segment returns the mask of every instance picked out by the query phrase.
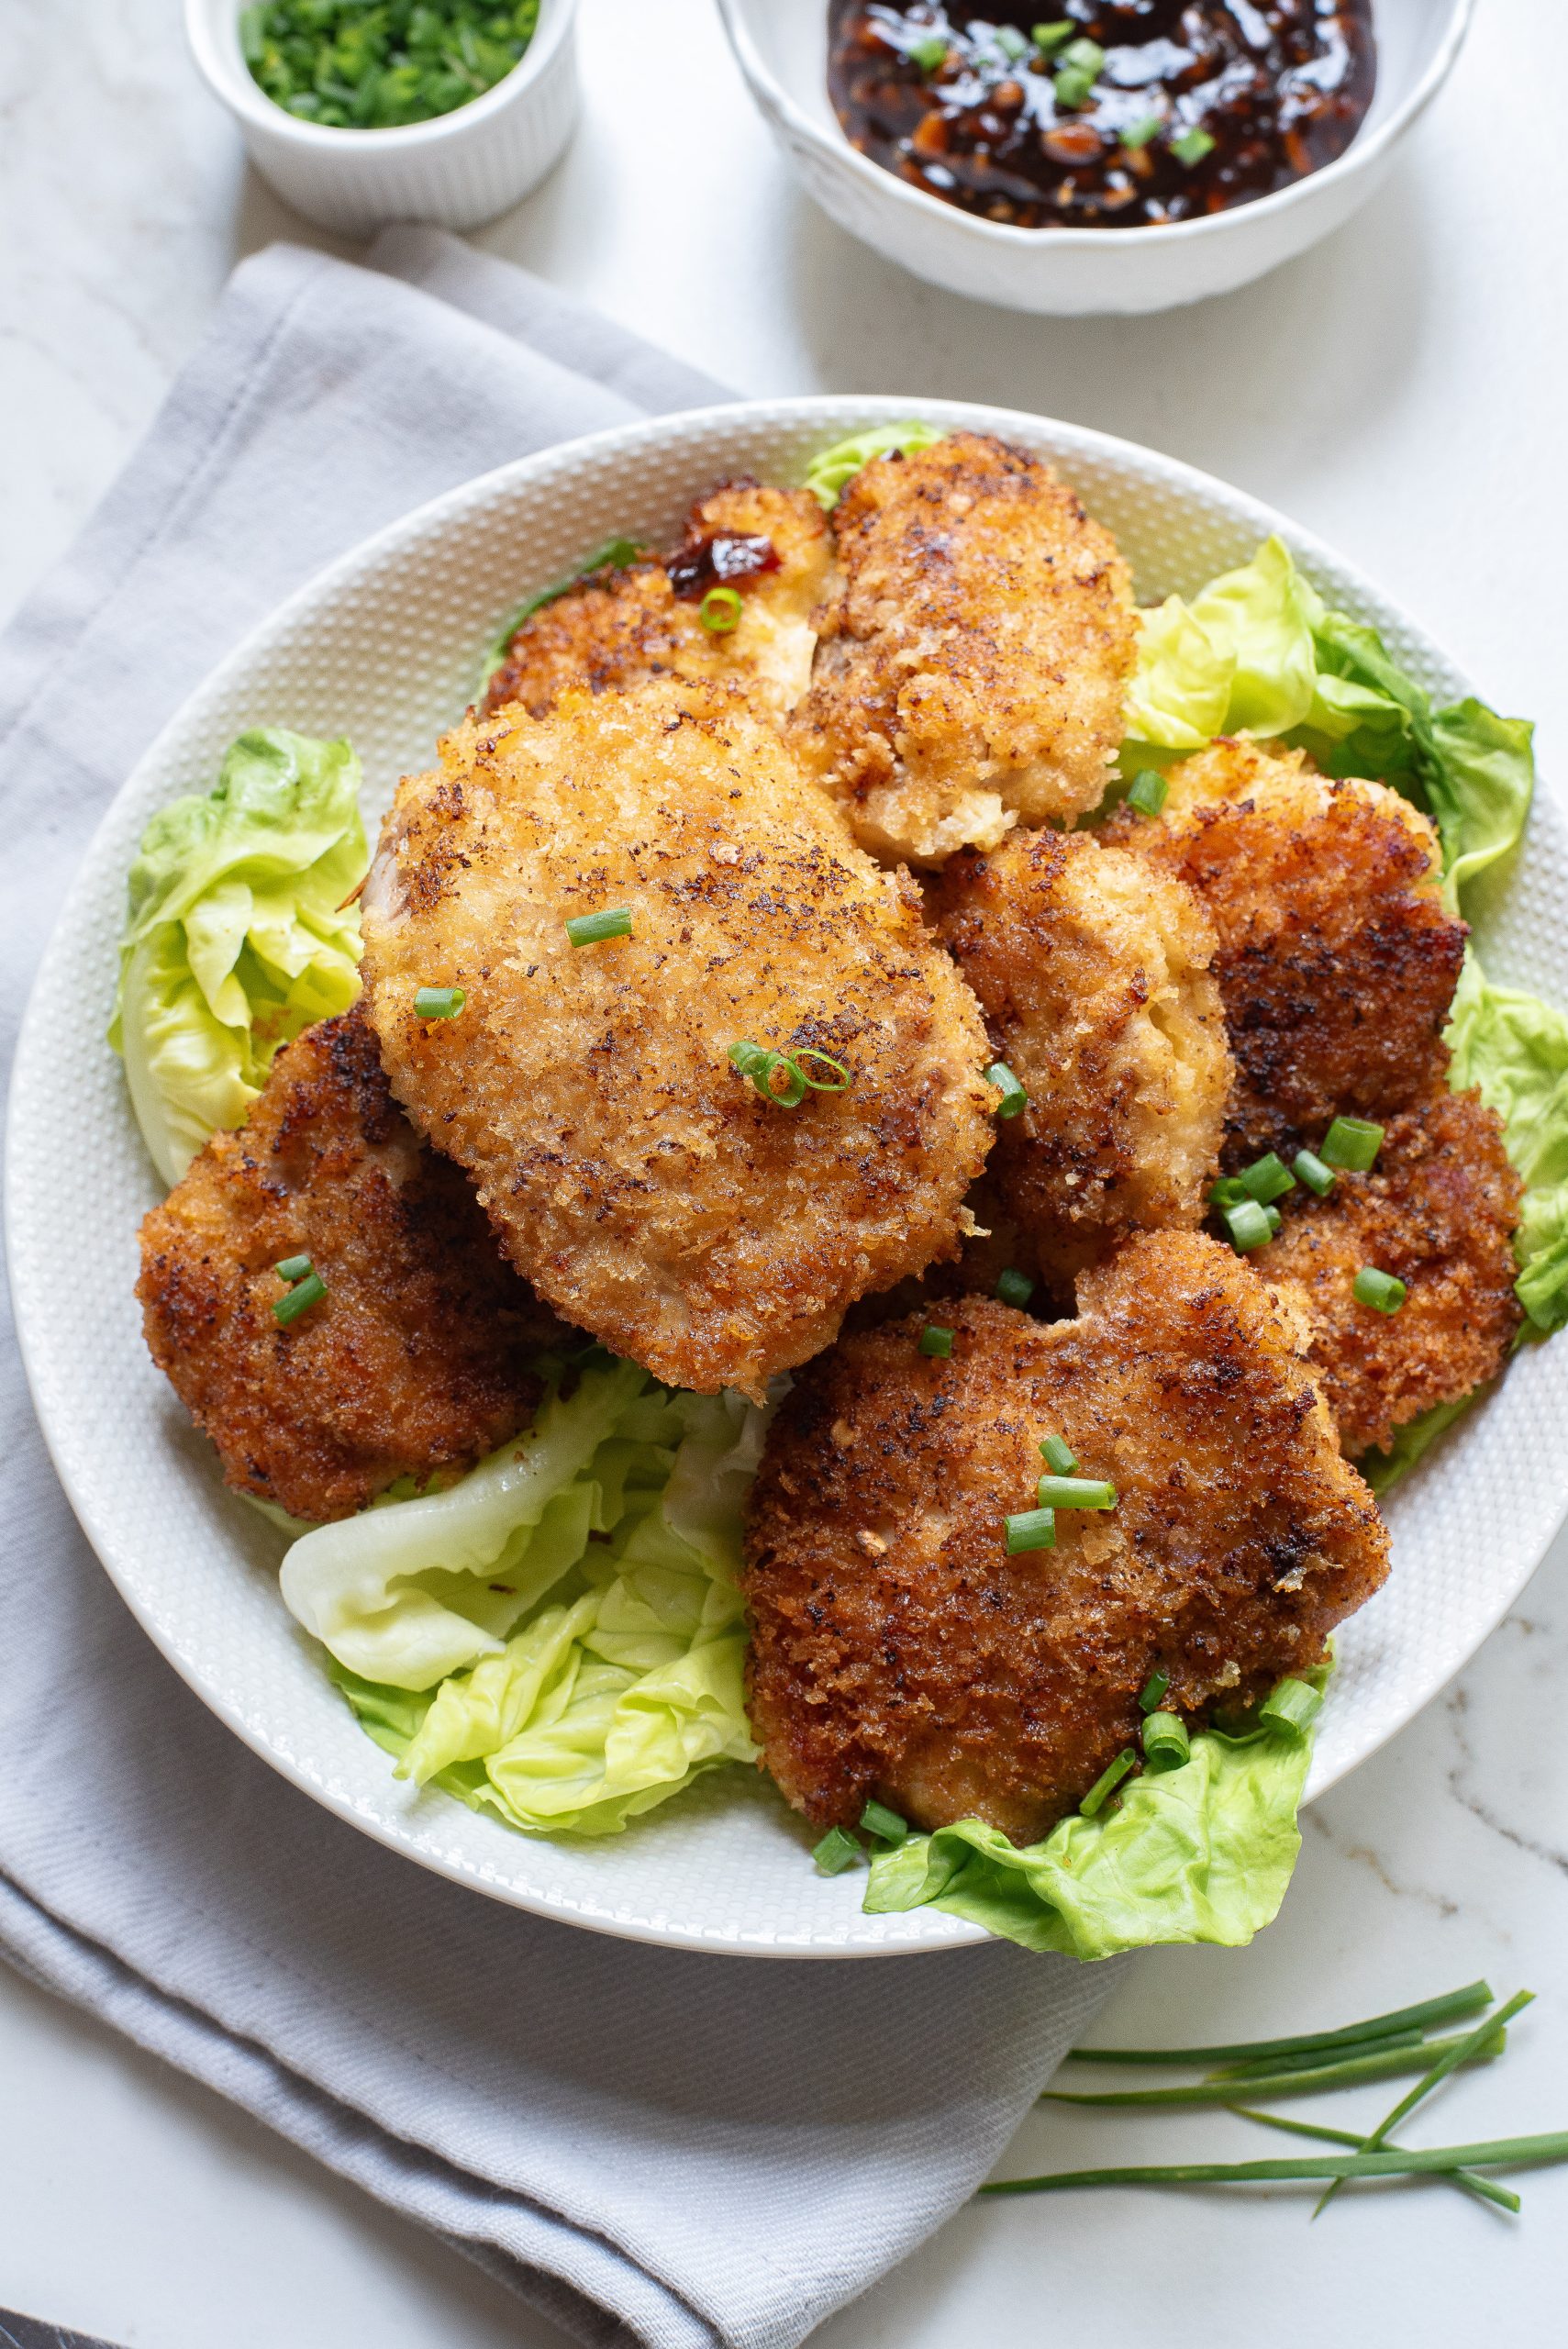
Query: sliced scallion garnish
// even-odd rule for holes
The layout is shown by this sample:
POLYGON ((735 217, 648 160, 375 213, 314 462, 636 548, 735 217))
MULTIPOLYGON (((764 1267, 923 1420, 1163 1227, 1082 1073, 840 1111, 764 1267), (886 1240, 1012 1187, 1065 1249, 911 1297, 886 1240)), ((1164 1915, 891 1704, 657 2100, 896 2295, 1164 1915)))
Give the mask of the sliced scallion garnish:
POLYGON ((1157 114, 1150 114, 1138 119, 1122 129, 1118 135, 1120 143, 1125 148, 1136 152, 1147 146, 1162 127, 1162 117, 1157 114))
POLYGON ((1104 1771, 1082 1799, 1078 1809, 1082 1816, 1095 1817, 1128 1775, 1137 1766, 1138 1755, 1134 1748, 1127 1747, 1104 1771))
POLYGON ((459 986, 443 987, 422 987, 417 990, 414 999, 415 1016, 422 1020, 434 1020, 452 1018, 462 1012, 466 1001, 466 992, 459 986))
POLYGON ((784 1054, 743 1039, 729 1047, 728 1058, 737 1070, 750 1080, 758 1095, 772 1106, 787 1108, 797 1107, 809 1088, 808 1081, 794 1061, 784 1054))
POLYGON ((928 1324, 922 1330, 918 1342, 918 1352, 925 1356, 944 1359, 951 1356, 954 1332, 950 1329, 928 1324))
POLYGON ((1014 26, 1002 25, 995 28, 994 38, 996 46, 1010 62, 1017 62, 1029 54, 1030 44, 1029 38, 1014 26))
POLYGON ((1151 1675, 1140 1693, 1138 1700, 1140 1709, 1147 1714, 1153 1711, 1161 1703, 1171 1685, 1170 1675, 1158 1667, 1151 1675))
POLYGON ((1006 1548, 1009 1556, 1055 1547, 1055 1511, 1047 1506, 1034 1509, 1007 1516, 1005 1520, 1006 1548))
POLYGON ((811 1856, 818 1870, 827 1875, 835 1875, 841 1872, 863 1856, 862 1847, 845 1829, 836 1826, 828 1831, 814 1848, 811 1856))
POLYGON ((1139 773, 1126 796, 1125 805, 1144 817, 1155 818, 1162 812, 1168 795, 1169 785, 1167 779, 1156 770, 1147 769, 1139 773))
POLYGON ((852 1080, 850 1069, 833 1056, 810 1046, 797 1046, 787 1056, 810 1090, 835 1093, 847 1090, 852 1080), (828 1077, 815 1077, 806 1064, 808 1061, 819 1063, 832 1073, 828 1077))
POLYGON ((1232 1245, 1240 1252, 1250 1252, 1266 1244, 1273 1235, 1267 1208, 1249 1197, 1222 1209, 1232 1245))
POLYGON ((1113 1508, 1117 1504, 1117 1486, 1108 1480, 1085 1478, 1074 1475, 1051 1474, 1039 1479, 1039 1506, 1075 1509, 1102 1510, 1113 1508))
POLYGON ((996 1298, 1005 1304, 1020 1309, 1027 1306, 1035 1287, 1035 1283, 1025 1275, 1014 1268, 1006 1268, 998 1277, 995 1288, 996 1298))
POLYGON ((1396 1314, 1406 1300, 1407 1290, 1404 1281, 1375 1267, 1364 1266, 1355 1275, 1351 1290, 1356 1301, 1386 1315, 1396 1314))
POLYGON ((1259 1708, 1258 1718, 1260 1725, 1283 1729, 1297 1738, 1305 1735, 1320 1711, 1323 1700, 1321 1693, 1307 1682, 1293 1677, 1281 1680, 1259 1708))
POLYGON ((1031 37, 1035 45, 1046 56, 1055 55, 1073 36, 1076 28, 1072 19, 1059 19, 1035 25, 1032 28, 1031 37))
POLYGON ((1020 1113, 1027 1105, 1029 1097, 1027 1091, 1016 1074, 1006 1063, 998 1062, 989 1065, 984 1072, 984 1081, 998 1089, 1002 1097, 995 1108, 994 1115, 1000 1119, 1009 1119, 1020 1113))
POLYGON ((1243 1170, 1236 1179, 1242 1186, 1246 1194, 1265 1206, 1286 1194, 1295 1187, 1295 1179, 1276 1152, 1270 1152, 1243 1170))
POLYGON ((564 925, 570 944, 575 949, 630 935, 632 929, 632 915, 629 907, 622 907, 569 918, 564 925))
POLYGON ((272 1310, 279 1327, 287 1327, 328 1295, 326 1286, 318 1273, 312 1269, 291 1288, 285 1296, 274 1301, 272 1310))
POLYGON ((895 1847, 906 1841, 909 1831, 906 1821, 895 1812, 873 1799, 867 1800, 859 1818, 862 1829, 887 1845, 895 1847))
POLYGON ((1061 1477, 1075 1475, 1079 1464, 1076 1456, 1063 1438, 1056 1434, 1051 1434, 1041 1441, 1039 1448, 1050 1469, 1061 1477))
POLYGON ((905 53, 924 75, 929 76, 939 71, 947 59, 949 44, 945 37, 932 35, 911 45, 905 53))
POLYGON ((1304 1148, 1296 1153, 1293 1163, 1294 1171, 1297 1180, 1318 1197, 1325 1197, 1331 1192, 1336 1179, 1334 1172, 1318 1155, 1304 1148))
POLYGON ((1337 1117, 1329 1127, 1319 1153, 1322 1162, 1331 1168, 1367 1173, 1373 1166, 1385 1135, 1385 1127, 1368 1120, 1348 1117, 1337 1117))
POLYGON ((280 1277, 292 1284, 300 1281, 311 1273, 314 1268, 311 1257, 306 1253, 300 1253, 286 1258, 276 1263, 274 1269, 280 1277))
POLYGON ((1141 1742, 1147 1767, 1153 1773, 1163 1773, 1185 1765, 1190 1760, 1190 1741, 1185 1724, 1178 1715, 1162 1710, 1152 1710, 1145 1714, 1141 1729, 1141 1742))
POLYGON ((1171 152, 1186 167, 1191 168, 1213 151, 1217 142, 1213 135, 1199 126, 1193 126, 1170 142, 1171 152))
POLYGON ((731 585, 720 584, 711 588, 703 596, 698 613, 700 623, 707 633, 717 636, 732 632, 739 627, 742 613, 742 600, 738 590, 731 585))

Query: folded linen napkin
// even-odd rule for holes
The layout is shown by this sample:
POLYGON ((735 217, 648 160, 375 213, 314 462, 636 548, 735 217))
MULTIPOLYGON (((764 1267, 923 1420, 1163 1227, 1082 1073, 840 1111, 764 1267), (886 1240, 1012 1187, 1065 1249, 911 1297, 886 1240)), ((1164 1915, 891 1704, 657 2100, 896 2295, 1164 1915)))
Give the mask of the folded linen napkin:
MULTIPOLYGON (((522 1915, 419 1870, 318 1809, 241 1746, 176 1678, 131 1620, 77 1530, 44 1453, 12 1347, 0 1355, 0 1428, 12 1475, 0 1591, 0 1956, 223 2092, 394 2207, 452 2238, 584 2343, 786 2349, 909 2251, 966 2198, 1106 1988, 1110 1976, 998 1945, 902 1961, 764 1965, 628 1945, 522 1915)), ((283 246, 244 263, 155 425, 80 542, 0 640, 0 805, 5 841, 0 1044, 8 1064, 17 1008, 63 888, 100 811, 172 709, 249 626, 328 560, 434 493, 561 438, 723 396, 722 390, 532 279, 428 230, 393 230, 362 269, 283 246)))

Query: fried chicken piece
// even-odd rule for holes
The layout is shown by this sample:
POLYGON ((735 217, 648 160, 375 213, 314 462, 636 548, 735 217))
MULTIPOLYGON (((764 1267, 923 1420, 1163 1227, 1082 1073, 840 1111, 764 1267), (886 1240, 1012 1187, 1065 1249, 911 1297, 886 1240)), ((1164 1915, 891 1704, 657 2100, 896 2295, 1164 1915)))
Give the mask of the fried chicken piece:
POLYGON ((1014 824, 1070 819, 1099 803, 1121 735, 1123 694, 1133 665, 1137 632, 1129 573, 1108 532, 1087 517, 1074 494, 1047 464, 991 437, 960 431, 920 452, 870 462, 846 488, 834 518, 841 574, 819 618, 821 635, 811 687, 790 728, 804 765, 844 803, 862 842, 883 856, 931 865, 965 844, 994 848, 1014 824))
POLYGON ((1348 1456, 1390 1446, 1396 1428, 1443 1403, 1458 1400, 1502 1372, 1521 1321, 1512 1239, 1519 1219, 1522 1186, 1507 1158, 1499 1119, 1473 1092, 1442 1094, 1390 1121, 1372 1173, 1340 1172, 1327 1200, 1299 1190, 1284 1202, 1281 1235, 1251 1259, 1264 1277, 1303 1306, 1313 1331, 1310 1354, 1348 1456), (1352 1283, 1366 1266, 1387 1272, 1406 1283, 1407 1295, 1399 1311, 1390 1315, 1355 1301, 1352 1283))
POLYGON ((530 1422, 541 1389, 533 1357, 564 1333, 508 1265, 460 1170, 424 1147, 391 1098, 370 1028, 357 1009, 311 1028, 280 1052, 244 1129, 215 1133, 178 1186, 142 1222, 139 1292, 150 1351, 198 1424, 216 1444, 229 1485, 313 1522, 352 1515, 401 1476, 448 1481, 530 1422), (326 1297, 283 1328, 272 1309, 290 1288, 274 1266, 305 1253, 326 1283, 326 1297))
POLYGON ((583 685, 595 693, 619 691, 650 674, 739 683, 773 714, 781 718, 806 691, 816 641, 812 614, 827 589, 832 545, 821 507, 809 493, 779 490, 745 480, 722 484, 694 507, 682 544, 670 557, 600 573, 535 612, 517 629, 484 697, 485 715, 517 700, 535 717, 544 717, 567 685, 583 685), (701 624, 702 596, 714 585, 731 585, 742 599, 740 623, 728 633, 712 633, 701 624))
POLYGON ((1466 929, 1441 903, 1440 847, 1430 820, 1391 788, 1368 781, 1329 781, 1298 751, 1266 751, 1247 742, 1220 740, 1173 770, 1163 814, 1153 821, 1121 809, 1106 834, 1182 878, 1203 898, 1220 938, 1215 964, 1239 1074, 1227 1121, 1226 1163, 1232 1168, 1272 1148, 1287 1156, 1304 1142, 1314 1145, 1340 1112, 1383 1119, 1423 1097, 1440 1083, 1449 1058, 1441 1039, 1462 957, 1466 929))
POLYGON ((1218 942, 1201 903, 1182 882, 1091 834, 1016 833, 987 855, 969 851, 952 859, 928 895, 940 934, 981 1002, 993 1052, 1016 1073, 1030 1097, 1027 1108, 1001 1125, 988 1172, 1004 1210, 1028 1237, 1033 1259, 1059 1292, 1070 1293, 1073 1275, 1131 1230, 1198 1226, 1218 1162, 1232 1069, 1218 985, 1210 968, 1218 942))
POLYGON ((1079 1282, 1080 1319, 1045 1326, 991 1300, 965 1299, 951 1310, 952 1358, 922 1357, 916 1319, 846 1339, 803 1373, 774 1421, 748 1506, 745 1587, 753 1623, 750 1714, 768 1767, 791 1802, 817 1825, 851 1823, 873 1797, 926 1830, 976 1815, 1023 1843, 1044 1835, 1139 1732, 1139 1694, 1157 1668, 1171 1675, 1166 1704, 1188 1717, 1261 1697, 1278 1675, 1318 1662, 1328 1634, 1385 1580, 1389 1541, 1369 1491, 1341 1457, 1325 1407, 1299 1355, 1294 1322, 1248 1264, 1201 1233, 1140 1236, 1079 1282), (1034 1508, 1042 1438, 1064 1436, 1085 1476, 1115 1482, 1113 1510, 1058 1510, 1056 1548, 1008 1556, 1004 1518, 1034 1508))
POLYGON ((515 710, 460 728, 441 745, 441 768, 403 785, 363 896, 366 990, 394 1087, 418 1126, 469 1170, 514 1262, 558 1309, 667 1382, 708 1393, 727 1385, 759 1398, 769 1377, 829 1343, 849 1304, 956 1247, 962 1201, 991 1141, 984 1032, 973 1000, 922 925, 913 886, 864 856, 829 800, 797 774, 775 729, 737 693, 657 680, 615 698, 569 692, 544 722, 515 710), (851 1074, 847 1090, 810 1092, 793 1108, 765 1101, 728 1058, 735 1042, 833 1055, 851 1074), (633 934, 578 951, 566 937, 567 918, 627 905, 633 934), (413 1013, 415 989, 428 983, 467 990, 460 1018, 427 1027, 413 1013))

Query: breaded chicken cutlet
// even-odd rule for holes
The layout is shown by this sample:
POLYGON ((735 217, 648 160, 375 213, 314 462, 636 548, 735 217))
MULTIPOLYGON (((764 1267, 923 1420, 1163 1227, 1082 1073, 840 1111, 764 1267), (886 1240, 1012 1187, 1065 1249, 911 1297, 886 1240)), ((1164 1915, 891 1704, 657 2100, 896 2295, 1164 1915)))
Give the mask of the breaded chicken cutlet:
POLYGON ((1188 1717, 1261 1697, 1278 1675, 1318 1662, 1329 1633, 1385 1580, 1389 1541, 1369 1491, 1343 1460, 1289 1315, 1248 1265, 1201 1233, 1138 1237, 1079 1282, 1080 1319, 1049 1326, 986 1299, 954 1306, 950 1360, 919 1353, 919 1317, 847 1338, 802 1374, 773 1425, 749 1506, 744 1586, 753 1626, 750 1714, 768 1767, 790 1801, 817 1825, 850 1824, 873 1798, 925 1830, 975 1815, 1023 1843, 1043 1836, 1139 1734, 1139 1696, 1156 1669, 1170 1675, 1165 1704, 1188 1717), (1008 1556, 1005 1518, 1034 1508, 1044 1438, 1063 1436, 1085 1477, 1111 1479, 1118 1497, 1109 1511, 1057 1510, 1055 1548, 1008 1556))
POLYGON ((1372 1172, 1337 1171, 1333 1192, 1322 1200, 1298 1189, 1284 1204, 1280 1236, 1251 1258, 1263 1277, 1301 1302, 1313 1331, 1310 1357, 1349 1457, 1388 1447, 1397 1429, 1434 1407, 1459 1400, 1502 1372, 1520 1324, 1513 1242, 1523 1187, 1506 1153, 1500 1122, 1476 1092, 1445 1093, 1389 1122, 1372 1172), (1406 1283, 1406 1300, 1391 1314, 1357 1301, 1352 1289, 1358 1273, 1370 1266, 1406 1283))
MULTIPOLYGON (((570 691, 542 722, 513 708, 448 736, 438 771, 403 784, 362 897, 367 1000, 394 1088, 418 1127, 469 1171, 514 1263, 558 1310, 673 1386, 762 1395, 769 1378, 829 1343, 849 1304, 956 1248, 963 1195, 984 1158, 992 1134, 984 1033, 973 999, 924 928, 911 884, 877 867, 855 844, 836 807, 795 771, 777 732, 740 694, 666 679, 602 698, 570 691), (792 1108, 763 1097, 728 1056, 735 1045, 828 1055, 849 1074, 845 1089, 809 1092, 792 1108), (567 920, 623 906, 631 935, 576 949, 567 920), (432 985, 466 990, 460 1016, 427 1025, 415 1015, 416 990, 432 985)), ((838 1082, 821 1059, 806 1063, 817 1082, 838 1082)))
POLYGON ((1201 903, 1182 881, 1088 834, 1015 833, 991 852, 965 852, 951 861, 927 894, 938 931, 983 1007, 991 1048, 1025 1085, 1029 1105, 1001 1124, 987 1174, 1004 1210, 1029 1240, 1030 1259, 1067 1297, 1075 1275, 1131 1230, 1197 1227, 1218 1163, 1232 1070, 1218 984, 1210 969, 1218 942, 1201 903))
POLYGON ((994 847, 1015 823, 1064 822, 1098 805, 1121 737, 1123 693, 1134 663, 1137 631, 1129 573, 1111 538, 1049 465, 995 439, 961 430, 919 452, 873 459, 848 484, 833 518, 840 570, 823 610, 811 688, 790 721, 790 736, 806 771, 842 802, 861 841, 879 855, 929 866, 964 845, 994 847))
POLYGON ((646 677, 661 675, 740 684, 769 713, 781 718, 806 690, 816 641, 812 613, 825 593, 832 556, 827 519, 810 494, 764 487, 750 480, 723 484, 694 507, 681 546, 665 560, 647 559, 586 579, 529 616, 515 633, 484 697, 485 715, 515 701, 542 718, 569 685, 613 694, 646 677), (703 624, 703 597, 715 586, 731 588, 740 600, 737 625, 716 631, 703 624))
POLYGON ((1172 771, 1163 813, 1152 819, 1121 809, 1104 834, 1185 882, 1204 902, 1219 938, 1215 962, 1238 1077, 1227 1121, 1226 1167, 1233 1168, 1273 1148, 1284 1156, 1318 1142, 1338 1113, 1383 1119, 1426 1097, 1441 1082, 1449 1056, 1441 1040, 1462 957, 1466 927, 1442 906, 1438 839, 1429 819, 1393 790, 1373 782, 1328 780, 1297 751, 1271 752, 1241 741, 1220 740, 1172 771))
POLYGON ((317 1523, 352 1514, 402 1476, 448 1480, 528 1424, 542 1391, 533 1357, 565 1333, 509 1266, 459 1168, 425 1147, 391 1098, 370 1028, 358 1009, 309 1029, 279 1053, 244 1129, 215 1133, 174 1190, 142 1221, 139 1295, 149 1350, 218 1453, 230 1486, 317 1523), (289 1291, 275 1265, 306 1254, 326 1284, 326 1297, 284 1328, 272 1309, 289 1291))

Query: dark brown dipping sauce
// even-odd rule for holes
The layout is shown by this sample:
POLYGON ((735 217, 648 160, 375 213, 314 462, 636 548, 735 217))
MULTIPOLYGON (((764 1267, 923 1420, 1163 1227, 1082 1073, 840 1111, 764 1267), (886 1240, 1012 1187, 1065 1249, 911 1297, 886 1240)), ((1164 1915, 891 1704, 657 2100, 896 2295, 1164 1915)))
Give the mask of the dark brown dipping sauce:
POLYGON ((1069 0, 1019 6, 995 0, 985 14, 921 0, 901 6, 867 0, 830 0, 829 92, 850 141, 872 160, 936 196, 988 218, 1018 226, 1148 226, 1197 217, 1256 199, 1318 170, 1344 151, 1372 103, 1376 69, 1371 0, 1277 0, 1274 6, 1217 0, 1069 0))

